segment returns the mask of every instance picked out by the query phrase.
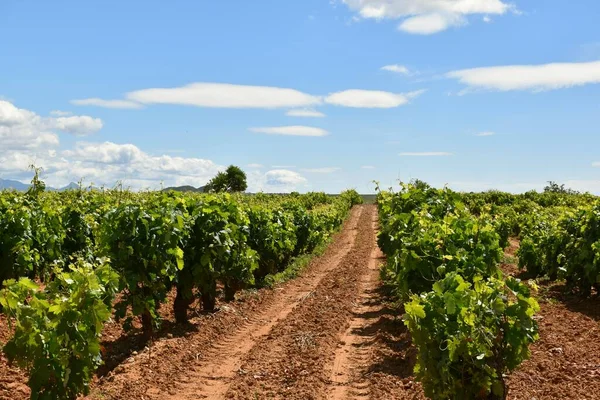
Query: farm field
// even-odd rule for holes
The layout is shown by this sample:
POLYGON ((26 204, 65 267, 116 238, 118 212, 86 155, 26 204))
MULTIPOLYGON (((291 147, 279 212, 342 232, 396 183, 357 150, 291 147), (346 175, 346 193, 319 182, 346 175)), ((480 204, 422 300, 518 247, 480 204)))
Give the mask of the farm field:
POLYGON ((600 1, 446 0, 181 1, 34 1, 0 0, 0 35, 3 39, 0 67, 0 400, 600 400, 600 146, 598 100, 600 96, 600 1))
MULTIPOLYGON (((431 188, 420 182, 404 185, 399 192, 380 192, 376 204, 363 204, 355 192, 335 198, 314 194, 297 197, 281 196, 247 200, 228 195, 128 194, 129 198, 103 197, 103 216, 91 218, 98 205, 94 193, 47 195, 38 192, 37 197, 3 193, 2 227, 14 229, 18 220, 5 217, 18 209, 36 215, 49 231, 53 215, 70 216, 54 227, 63 239, 55 249, 66 253, 66 237, 83 237, 78 253, 113 254, 112 266, 120 277, 98 334, 77 337, 82 325, 93 326, 96 319, 79 321, 78 330, 62 332, 91 353, 96 341, 104 363, 90 364, 89 389, 66 394, 55 387, 56 377, 47 382, 38 374, 36 382, 54 398, 75 398, 87 391, 88 399, 267 399, 406 399, 451 398, 594 399, 600 390, 600 300, 592 266, 582 271, 572 260, 587 266, 584 256, 596 247, 587 244, 596 233, 596 198, 585 195, 549 193, 514 196, 502 193, 462 194, 431 188), (156 223, 162 228, 181 217, 183 234, 174 246, 182 249, 184 266, 153 289, 155 293, 137 292, 144 277, 131 284, 124 278, 139 258, 151 262, 168 253, 177 259, 177 253, 167 250, 154 254, 142 243, 125 257, 100 243, 110 240, 101 226, 132 221, 130 212, 111 220, 119 211, 143 204, 148 213, 135 227, 156 223), (192 264, 190 234, 199 242, 202 234, 226 209, 238 219, 223 218, 222 224, 248 225, 247 236, 234 237, 234 226, 228 226, 231 251, 237 251, 236 262, 245 259, 252 276, 243 274, 244 268, 225 268, 233 261, 224 253, 212 250, 220 241, 212 241, 201 250, 212 255, 215 275, 184 275, 192 264), (444 371, 415 373, 415 365, 430 362, 428 346, 432 337, 436 348, 462 335, 481 347, 457 346, 458 358, 449 357, 447 347, 437 356, 451 367, 444 371), (500 307, 492 296, 495 312, 512 325, 494 322, 469 297, 497 295, 506 306, 500 307), (128 304, 131 329, 118 314, 118 304, 134 293, 142 300, 156 300, 136 311, 128 304), (474 333, 485 327, 497 338, 518 327, 508 347, 489 346, 474 333), (453 362, 472 363, 472 386, 453 379, 453 362), (301 221, 312 215, 311 245, 297 252, 301 221), (500 377, 482 367, 492 356, 519 360, 503 368, 500 377), (193 282, 183 321, 176 305, 184 288, 183 277, 193 282), (505 393, 483 393, 486 378, 501 380, 505 393), (426 318, 437 313, 458 325, 442 326, 426 318), (150 309, 154 320, 149 333, 144 325, 144 315, 150 309), (468 360, 470 350, 482 354, 483 364, 468 360), (175 212, 175 219, 153 216, 158 210, 175 212), (459 323, 466 313, 475 320, 472 325, 459 323), (441 308, 429 308, 443 292, 441 308), (196 224, 209 210, 220 211, 196 224), (438 387, 452 387, 453 393, 441 393, 438 387), (525 311, 510 314, 511 307, 523 307, 525 311), (468 390, 477 390, 476 397, 465 397, 468 390), (452 286, 459 275, 463 286, 452 286), (237 289, 228 297, 228 285, 237 289), (206 302, 205 292, 215 293, 206 302), (511 346, 525 352, 511 353, 511 346), (216 286, 205 286, 208 279, 216 286)), ((27 358, 52 366, 57 377, 63 370, 56 354, 41 356, 12 337, 36 341, 40 338, 18 329, 30 323, 47 339, 60 340, 45 329, 58 313, 39 308, 45 319, 38 321, 26 312, 36 306, 30 299, 42 293, 74 294, 66 279, 58 289, 52 286, 59 273, 40 261, 44 255, 39 234, 26 244, 29 251, 39 257, 13 259, 13 276, 30 276, 36 289, 21 295, 6 274, 0 323, 0 343, 15 343, 19 351, 8 346, 0 359, 0 399, 29 399, 28 378, 37 371, 29 364, 15 365, 27 358), (9 296, 21 296, 16 305, 8 303, 9 296)), ((104 263, 88 269, 73 255, 73 279, 100 275, 104 263)), ((87 354, 63 342, 61 348, 72 356, 65 363, 70 369, 87 354)), ((134 230, 132 236, 119 235, 119 243, 138 242, 142 233, 134 230)), ((78 296, 71 296, 72 306, 83 312, 90 303, 75 303, 78 296)), ((146 237, 157 248, 158 234, 146 237)))

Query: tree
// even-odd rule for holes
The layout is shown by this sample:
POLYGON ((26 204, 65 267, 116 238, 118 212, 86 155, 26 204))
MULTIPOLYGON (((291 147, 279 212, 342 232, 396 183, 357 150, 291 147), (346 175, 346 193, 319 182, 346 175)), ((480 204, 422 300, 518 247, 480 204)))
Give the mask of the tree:
POLYGON ((559 185, 559 184, 553 181, 548 181, 548 185, 544 187, 544 192, 549 193, 573 194, 578 194, 578 192, 574 190, 567 188, 566 189, 564 184, 559 185))
POLYGON ((244 192, 247 188, 247 181, 246 174, 238 166, 230 165, 225 172, 220 172, 208 182, 204 189, 205 192, 244 192))

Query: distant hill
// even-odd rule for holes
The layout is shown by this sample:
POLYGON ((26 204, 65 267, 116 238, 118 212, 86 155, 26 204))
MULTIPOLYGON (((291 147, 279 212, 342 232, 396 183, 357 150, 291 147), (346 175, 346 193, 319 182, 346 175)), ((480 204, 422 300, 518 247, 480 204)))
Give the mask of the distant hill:
MULTIPOLYGON (((23 183, 19 181, 6 179, 0 179, 0 190, 9 190, 26 191, 30 188, 30 184, 23 183)), ((72 182, 64 187, 58 189, 51 187, 45 188, 49 191, 57 191, 74 190, 79 189, 79 184, 72 182)))
POLYGON ((26 191, 30 186, 31 185, 27 184, 14 180, 2 179, 0 177, 0 190, 8 189, 12 189, 20 191, 26 191))
POLYGON ((60 191, 71 190, 75 190, 79 189, 79 184, 72 182, 71 183, 64 187, 57 190, 60 191))
POLYGON ((204 186, 203 186, 196 188, 192 186, 188 185, 183 185, 185 186, 172 187, 168 187, 162 190, 164 192, 170 191, 185 192, 196 192, 203 193, 205 188, 204 186))

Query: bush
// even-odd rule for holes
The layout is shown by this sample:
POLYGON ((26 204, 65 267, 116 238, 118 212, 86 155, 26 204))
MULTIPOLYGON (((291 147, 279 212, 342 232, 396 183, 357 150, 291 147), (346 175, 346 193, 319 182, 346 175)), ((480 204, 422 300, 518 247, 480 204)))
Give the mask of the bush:
MULTIPOLYGON (((146 202, 138 204, 123 204, 109 211, 103 218, 100 230, 100 248, 103 254, 110 257, 114 267, 120 273, 122 289, 127 289, 116 307, 116 316, 120 319, 125 317, 130 306, 134 316, 141 316, 144 333, 149 338, 160 322, 158 311, 160 304, 164 302, 178 271, 184 267, 182 244, 187 235, 186 222, 187 216, 180 200, 170 198, 166 194, 155 198, 150 196, 146 202)), ((127 317, 124 324, 126 330, 131 327, 132 318, 127 317)))
POLYGON ((497 264, 501 260, 502 251, 499 245, 499 237, 494 228, 488 221, 470 216, 462 216, 450 214, 439 220, 432 217, 426 209, 422 213, 400 214, 397 222, 405 224, 387 245, 387 251, 393 250, 383 271, 385 280, 394 285, 399 296, 406 299, 410 293, 421 293, 431 290, 433 284, 450 272, 459 272, 468 280, 477 275, 500 277, 500 273, 497 264))
POLYGON ((103 325, 111 316, 111 304, 118 286, 118 276, 102 258, 92 262, 77 259, 72 262, 70 271, 64 272, 57 268, 55 279, 44 288, 24 277, 18 281, 8 280, 0 294, 0 303, 8 317, 15 320, 14 335, 3 348, 8 360, 16 363, 28 372, 32 399, 60 399, 71 400, 89 392, 89 382, 96 369, 102 362, 99 342, 103 325))
POLYGON ((185 260, 183 270, 178 273, 177 280, 177 297, 175 307, 175 313, 179 322, 184 322, 186 309, 191 302, 194 288, 199 289, 205 310, 214 311, 218 281, 223 284, 226 300, 232 300, 237 290, 246 286, 254 284, 254 277, 253 272, 257 266, 257 253, 249 247, 248 238, 250 233, 248 216, 243 211, 242 207, 228 194, 222 195, 207 195, 190 207, 190 211, 192 223, 184 249, 185 260))
POLYGON ((422 382, 425 394, 433 400, 502 398, 506 396, 503 374, 514 369, 530 355, 528 345, 538 339, 537 323, 532 318, 539 307, 527 286, 512 278, 503 281, 499 279, 475 277, 472 284, 465 281, 460 275, 452 273, 433 285, 433 291, 419 296, 413 296, 411 301, 405 304, 405 323, 418 350, 418 358, 415 370, 418 379, 422 382))

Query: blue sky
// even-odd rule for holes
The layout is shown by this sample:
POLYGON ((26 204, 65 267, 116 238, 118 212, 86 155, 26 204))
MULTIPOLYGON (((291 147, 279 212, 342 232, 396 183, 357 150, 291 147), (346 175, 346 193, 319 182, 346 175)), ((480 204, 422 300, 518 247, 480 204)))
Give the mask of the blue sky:
POLYGON ((593 1, 416 0, 190 1, 48 1, 0 0, 0 35, 3 39, 0 67, 0 177, 27 180, 32 161, 44 168, 46 181, 55 187, 79 180, 112 186, 118 180, 135 189, 184 184, 200 186, 225 165, 236 164, 247 170, 252 191, 322 190, 334 193, 349 187, 372 193, 374 179, 389 187, 398 179, 417 178, 463 190, 499 189, 517 191, 541 188, 548 179, 600 194, 600 29, 600 3, 593 1))

